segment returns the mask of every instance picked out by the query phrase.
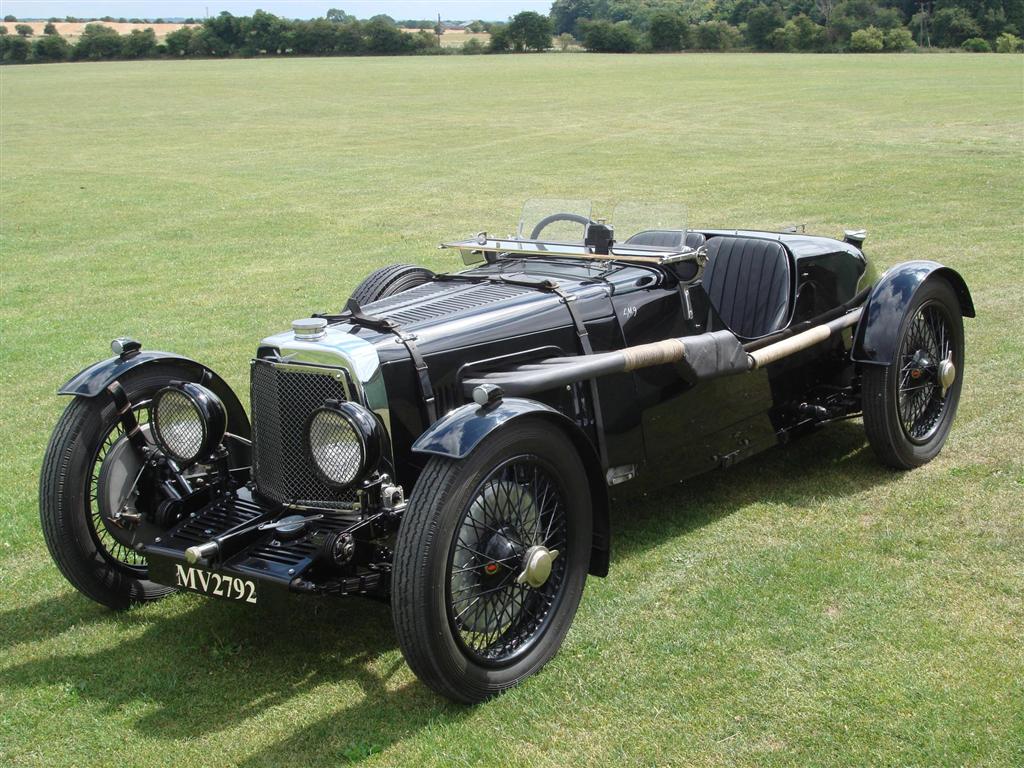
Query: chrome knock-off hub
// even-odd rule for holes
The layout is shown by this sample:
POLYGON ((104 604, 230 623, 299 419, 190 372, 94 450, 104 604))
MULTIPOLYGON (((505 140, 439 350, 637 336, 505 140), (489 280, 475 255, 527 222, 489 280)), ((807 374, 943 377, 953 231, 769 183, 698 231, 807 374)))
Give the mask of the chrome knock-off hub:
POLYGON ((956 379, 956 368, 952 358, 952 351, 939 365, 938 373, 943 397, 956 379))
POLYGON ((523 560, 523 569, 516 579, 517 583, 525 583, 534 588, 539 588, 545 584, 550 576, 553 562, 560 554, 558 550, 550 550, 541 545, 533 545, 527 551, 523 560))

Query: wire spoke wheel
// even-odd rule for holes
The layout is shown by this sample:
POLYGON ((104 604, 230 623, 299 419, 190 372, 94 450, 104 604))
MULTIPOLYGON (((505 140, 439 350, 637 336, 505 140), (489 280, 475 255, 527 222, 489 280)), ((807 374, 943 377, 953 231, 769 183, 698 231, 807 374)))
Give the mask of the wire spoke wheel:
POLYGON ((926 442, 934 435, 942 421, 946 405, 946 391, 941 379, 942 365, 946 363, 957 365, 959 361, 954 359, 952 330, 949 318, 938 303, 932 302, 920 307, 912 318, 900 348, 899 358, 900 364, 897 394, 897 408, 901 426, 909 439, 918 444, 926 442))
POLYGON ((392 579, 392 615, 403 656, 423 683, 458 702, 478 702, 500 693, 541 669, 557 652, 570 628, 582 595, 594 547, 591 483, 577 447, 568 434, 541 416, 523 416, 491 432, 464 457, 431 456, 417 481, 397 534, 392 579))
MULTIPOLYGON (((104 517, 100 502, 100 475, 104 464, 114 447, 125 435, 124 429, 120 421, 116 421, 107 431, 92 460, 89 472, 86 501, 88 527, 100 554, 114 564, 124 568, 139 576, 146 576, 146 562, 144 557, 138 552, 126 545, 120 536, 115 536, 104 517)), ((132 406, 135 416, 140 424, 149 423, 151 416, 149 399, 132 406)))
POLYGON ((483 664, 506 664, 528 649, 534 640, 543 632, 550 612, 560 595, 565 581, 565 558, 558 558, 567 548, 567 519, 564 495, 551 469, 537 456, 517 456, 498 466, 479 484, 456 529, 448 564, 447 605, 454 634, 469 656, 483 664), (535 584, 540 578, 528 572, 533 562, 542 563, 540 583, 535 586, 526 577, 532 575, 535 584))
MULTIPOLYGON (((962 389, 965 351, 961 302, 951 285, 946 279, 936 278, 925 282, 901 311, 897 335, 892 339, 891 362, 863 366, 861 371, 862 403, 865 431, 875 453, 883 463, 896 469, 912 469, 931 461, 941 450, 952 426, 962 389)), ((890 319, 886 332, 893 324, 890 319)))

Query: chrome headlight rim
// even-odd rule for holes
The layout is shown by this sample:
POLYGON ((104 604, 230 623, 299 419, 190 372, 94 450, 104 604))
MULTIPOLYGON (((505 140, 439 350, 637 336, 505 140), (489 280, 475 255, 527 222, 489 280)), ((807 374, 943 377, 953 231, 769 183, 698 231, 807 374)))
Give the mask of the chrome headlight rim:
POLYGON ((307 420, 305 428, 305 448, 315 473, 320 480, 329 486, 338 489, 348 488, 358 484, 381 463, 383 442, 380 423, 371 411, 356 403, 345 401, 329 400, 311 413, 307 420), (318 418, 326 415, 342 419, 351 430, 359 446, 360 456, 354 472, 340 478, 326 471, 318 459, 318 454, 313 444, 313 430, 318 418))
POLYGON ((159 449, 181 468, 187 468, 211 456, 222 442, 226 433, 227 419, 225 406, 218 396, 208 388, 193 382, 173 381, 156 393, 151 404, 150 419, 153 437, 159 449), (161 403, 165 409, 170 407, 168 398, 178 398, 177 408, 182 407, 181 398, 185 400, 194 413, 200 435, 198 440, 192 439, 196 446, 194 450, 184 451, 179 438, 168 433, 167 424, 161 427, 161 403))

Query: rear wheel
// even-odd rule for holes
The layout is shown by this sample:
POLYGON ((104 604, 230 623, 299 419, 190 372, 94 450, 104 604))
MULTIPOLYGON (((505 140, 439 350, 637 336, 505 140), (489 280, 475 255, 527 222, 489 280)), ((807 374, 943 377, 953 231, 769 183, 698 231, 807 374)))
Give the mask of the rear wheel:
POLYGON ((381 268, 368 275, 353 292, 351 297, 361 306, 397 294, 414 287, 431 281, 435 275, 431 270, 413 265, 398 264, 381 268))
POLYGON ((890 366, 866 366, 862 378, 864 423, 869 442, 882 462, 897 469, 911 469, 928 462, 940 452, 951 428, 961 393, 964 361, 963 325, 959 302, 952 288, 944 280, 932 280, 919 289, 901 322, 897 355, 890 366))
POLYGON ((575 614, 586 579, 591 538, 590 495, 584 469, 572 444, 561 431, 537 419, 511 425, 483 441, 466 460, 431 457, 415 488, 398 535, 392 591, 393 613, 398 638, 405 658, 418 677, 440 694, 462 702, 480 702, 514 685, 540 669, 558 651, 575 614))

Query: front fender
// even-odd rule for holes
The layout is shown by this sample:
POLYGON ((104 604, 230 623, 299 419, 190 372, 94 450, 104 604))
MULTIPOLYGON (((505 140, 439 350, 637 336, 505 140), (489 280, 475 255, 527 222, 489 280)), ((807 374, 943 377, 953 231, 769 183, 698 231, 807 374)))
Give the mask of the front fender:
POLYGON ((975 317, 975 310, 969 290, 962 276, 955 270, 933 261, 916 260, 899 264, 885 272, 873 288, 865 304, 862 316, 857 326, 850 358, 856 362, 884 365, 891 365, 897 353, 899 331, 902 320, 918 289, 929 279, 946 279, 958 297, 962 315, 966 317, 975 317))
POLYGON ((103 394, 111 383, 125 376, 128 372, 161 362, 169 363, 181 369, 183 378, 207 387, 220 397, 226 408, 231 432, 246 439, 250 439, 250 424, 244 408, 237 396, 228 384, 210 368, 189 358, 173 353, 151 350, 113 357, 97 362, 81 371, 70 379, 58 390, 58 394, 92 398, 103 394))
POLYGON ((488 435, 521 418, 530 416, 545 419, 564 431, 576 447, 588 477, 593 508, 593 537, 589 573, 598 576, 607 575, 610 558, 610 535, 609 502, 603 467, 593 444, 580 427, 565 415, 543 403, 525 398, 504 398, 496 404, 486 407, 469 404, 457 408, 432 425, 413 443, 412 450, 417 453, 436 455, 458 460, 466 457, 488 435))

